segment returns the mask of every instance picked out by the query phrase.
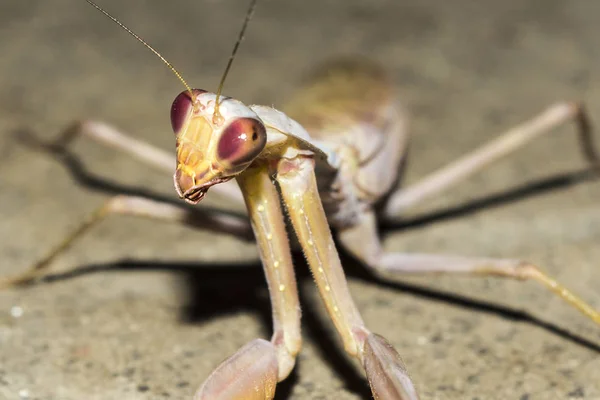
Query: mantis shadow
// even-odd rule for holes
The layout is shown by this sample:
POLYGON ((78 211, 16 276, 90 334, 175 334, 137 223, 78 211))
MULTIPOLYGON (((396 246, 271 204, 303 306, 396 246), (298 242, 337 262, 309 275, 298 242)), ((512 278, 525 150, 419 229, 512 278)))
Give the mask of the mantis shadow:
POLYGON ((380 226, 383 233, 394 230, 406 230, 419 228, 432 224, 454 219, 485 210, 490 209, 522 200, 537 197, 553 191, 566 190, 575 185, 598 179, 600 172, 595 166, 574 171, 554 175, 519 185, 503 191, 490 194, 452 207, 436 210, 412 217, 394 221, 381 221, 380 226))
MULTIPOLYGON (((251 313, 259 317, 265 329, 261 336, 268 337, 272 323, 271 308, 267 289, 262 269, 258 263, 213 263, 209 265, 191 262, 162 262, 143 260, 124 259, 111 263, 86 265, 64 272, 47 275, 40 282, 45 283, 54 283, 92 274, 131 271, 141 272, 166 271, 181 275, 183 303, 180 313, 180 318, 183 324, 201 324, 207 320, 241 312, 251 313)), ((346 389, 366 399, 371 398, 371 393, 366 378, 349 363, 336 337, 316 314, 305 306, 302 318, 303 333, 315 346, 325 362, 336 374, 344 379, 346 389)), ((305 282, 312 282, 312 278, 301 254, 294 253, 294 264, 303 267, 296 269, 300 301, 302 305, 308 306, 305 282)), ((276 400, 286 400, 292 398, 291 392, 298 381, 298 368, 294 368, 291 375, 277 385, 276 400)), ((297 365, 302 362, 298 358, 297 365)))
MULTIPOLYGON (((270 305, 263 274, 259 264, 255 263, 241 264, 213 263, 209 265, 190 262, 163 262, 124 259, 113 263, 85 265, 71 271, 46 276, 42 282, 49 283, 67 280, 96 273, 132 271, 167 271, 181 274, 185 289, 184 302, 180 317, 183 323, 199 324, 208 319, 242 311, 254 313, 259 316, 265 328, 271 325, 270 305), (221 289, 227 287, 226 292, 221 289)), ((377 277, 344 255, 343 260, 349 278, 359 279, 371 284, 393 289, 399 292, 431 301, 436 301, 457 306, 475 312, 491 315, 515 322, 527 323, 545 330, 565 340, 600 354, 600 345, 553 324, 542 320, 525 312, 484 301, 471 299, 461 295, 425 288, 417 285, 387 280, 377 277)), ((343 350, 334 333, 326 328, 323 320, 311 309, 304 283, 313 281, 301 254, 295 252, 294 263, 302 268, 296 268, 299 287, 300 300, 304 307, 302 322, 304 335, 316 346, 321 358, 336 374, 344 379, 346 389, 366 399, 372 397, 365 377, 345 358, 343 350)), ((276 399, 285 400, 291 398, 291 393, 298 380, 297 367, 289 378, 278 384, 276 399)), ((266 329, 263 336, 267 337, 269 333, 266 329)))
MULTIPOLYGON (((139 260, 122 260, 108 264, 95 264, 79 267, 75 270, 45 277, 43 282, 52 282, 66 280, 89 274, 122 271, 144 271, 167 270, 182 274, 186 285, 187 301, 182 310, 181 320, 185 323, 199 323, 209 318, 242 310, 247 310, 258 314, 266 327, 271 325, 270 305, 262 271, 259 263, 238 264, 162 262, 139 260), (225 292, 218 290, 225 286, 229 289, 225 292)), ((509 320, 527 323, 541 328, 564 339, 600 354, 600 345, 557 326, 539 319, 525 312, 484 301, 476 300, 456 294, 430 289, 412 284, 384 279, 374 275, 346 254, 341 254, 347 276, 432 301, 438 301, 509 320)), ((597 170, 585 169, 577 171, 548 177, 474 200, 451 208, 438 210, 406 220, 388 223, 382 226, 383 233, 392 230, 409 230, 433 223, 463 216, 552 191, 565 190, 574 185, 597 177, 597 170)), ((365 398, 372 397, 365 378, 348 362, 336 338, 325 328, 315 312, 304 312, 303 317, 304 331, 322 354, 322 358, 339 376, 343 377, 347 389, 365 398)), ((180 201, 167 196, 160 195, 143 188, 123 185, 90 173, 78 157, 62 147, 50 145, 41 145, 37 141, 37 147, 54 155, 65 167, 77 183, 92 190, 108 194, 123 194, 141 196, 180 205, 180 201)), ((288 399, 298 378, 294 371, 290 377, 278 385, 277 399, 288 399)), ((296 268, 299 283, 312 279, 306 268, 304 258, 295 253, 294 264, 302 268, 296 268)), ((304 285, 299 284, 301 304, 307 304, 304 285)), ((32 135, 20 132, 18 136, 22 139, 32 135)), ((207 213, 224 211, 205 208, 207 213)))

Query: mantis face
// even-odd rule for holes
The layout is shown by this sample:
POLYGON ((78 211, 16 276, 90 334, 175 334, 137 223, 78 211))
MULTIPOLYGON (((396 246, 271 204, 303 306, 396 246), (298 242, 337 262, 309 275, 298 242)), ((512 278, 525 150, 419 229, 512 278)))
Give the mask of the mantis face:
POLYGON ((256 114, 249 108, 237 100, 221 98, 215 111, 216 95, 199 89, 181 92, 174 100, 171 110, 171 121, 173 130, 176 136, 177 160, 177 168, 173 178, 178 195, 189 203, 196 204, 201 201, 209 188, 216 184, 228 181, 245 170, 261 152, 265 146, 267 138, 265 127, 256 114))

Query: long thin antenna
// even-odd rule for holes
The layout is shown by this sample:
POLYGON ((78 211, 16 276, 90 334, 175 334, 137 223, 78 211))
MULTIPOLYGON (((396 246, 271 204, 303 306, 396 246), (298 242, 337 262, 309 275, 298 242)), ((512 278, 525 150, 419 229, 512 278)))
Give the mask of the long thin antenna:
POLYGON ((241 29, 223 74, 218 87, 216 94, 215 105, 213 119, 220 119, 219 106, 219 100, 221 96, 222 90, 224 86, 224 83, 231 68, 233 61, 244 38, 247 27, 253 15, 257 1, 258 0, 251 0, 251 2, 247 12, 241 29))
POLYGON ((102 13, 120 27, 140 42, 166 64, 168 68, 172 71, 183 84, 191 95, 193 94, 191 87, 187 83, 177 69, 168 61, 157 51, 144 40, 130 29, 110 14, 105 10, 91 0, 86 0, 88 3, 102 13))

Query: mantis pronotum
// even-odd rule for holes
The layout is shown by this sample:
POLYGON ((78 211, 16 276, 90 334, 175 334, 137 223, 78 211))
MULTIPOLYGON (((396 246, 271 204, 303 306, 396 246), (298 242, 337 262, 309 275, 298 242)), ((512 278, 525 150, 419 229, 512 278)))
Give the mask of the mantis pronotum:
MULTIPOLYGON (((329 213, 329 224, 339 233, 340 243, 368 266, 383 270, 401 269, 408 272, 460 270, 464 272, 493 273, 519 277, 521 271, 556 288, 553 283, 543 279, 536 269, 516 268, 517 263, 509 260, 476 260, 457 257, 416 256, 382 253, 374 229, 374 213, 371 206, 378 198, 391 189, 395 177, 387 171, 397 171, 404 153, 405 132, 395 106, 390 86, 379 68, 352 62, 333 66, 330 70, 341 75, 348 74, 353 80, 340 79, 354 85, 334 87, 325 74, 316 78, 314 85, 289 106, 290 114, 301 122, 306 131, 272 109, 261 107, 247 108, 232 100, 223 100, 220 113, 223 120, 216 118, 215 95, 195 91, 182 93, 176 102, 173 125, 178 134, 180 160, 176 182, 181 195, 191 202, 199 201, 207 187, 197 183, 206 176, 195 171, 186 148, 189 133, 193 127, 198 132, 213 132, 212 136, 198 136, 208 147, 206 154, 219 154, 220 140, 228 128, 249 125, 257 131, 257 141, 264 135, 268 152, 264 155, 262 148, 241 149, 243 156, 227 149, 220 153, 225 160, 236 165, 233 172, 226 168, 219 177, 211 177, 210 184, 216 183, 218 179, 237 176, 243 188, 261 247, 267 273, 278 271, 291 271, 287 248, 282 249, 280 259, 265 251, 271 243, 284 237, 281 230, 275 233, 262 230, 260 217, 274 211, 276 219, 281 210, 272 209, 278 202, 264 168, 272 168, 267 174, 276 174, 284 199, 284 204, 292 214, 296 210, 296 228, 305 248, 329 245, 328 230, 321 219, 315 224, 319 229, 302 230, 302 215, 312 215, 302 198, 294 197, 296 185, 308 183, 308 189, 314 187, 310 180, 313 159, 319 169, 320 177, 336 180, 339 186, 333 194, 325 181, 319 189, 320 194, 307 192, 316 198, 321 197, 329 213), (348 116, 352 127, 359 121, 368 122, 367 131, 356 131, 345 126, 335 127, 341 132, 356 135, 350 146, 344 141, 328 140, 319 126, 328 126, 331 109, 325 104, 317 111, 307 107, 320 97, 324 86, 330 91, 338 91, 341 100, 354 100, 348 104, 352 111, 348 116), (299 181, 289 181, 289 174, 298 170, 309 172, 299 181), (367 104, 372 115, 362 115, 353 108, 367 104), (381 139, 360 141, 367 132, 381 139), (361 87, 360 97, 345 90, 361 87), (262 131, 256 120, 267 124, 266 133, 262 131), (194 113, 193 117, 179 114, 182 109, 194 113), (241 113, 246 119, 240 122, 233 122, 241 113), (252 160, 245 159, 246 153, 258 156, 252 160), (341 208, 336 201, 341 198, 346 201, 341 208), (276 166, 266 162, 275 156, 276 166), (480 269, 482 261, 486 268, 480 269)), ((362 359, 368 374, 375 370, 367 360, 380 360, 393 353, 384 346, 375 348, 379 351, 365 351, 362 322, 346 294, 343 278, 326 276, 319 284, 326 303, 349 351, 362 359), (339 298, 327 293, 342 293, 344 307, 339 306, 339 298), (358 333, 349 329, 346 321, 351 321, 350 325, 361 328, 358 333), (336 309, 345 308, 344 318, 338 318, 336 309)), ((445 169, 443 173, 392 195, 384 214, 392 216, 482 167, 470 157, 453 169, 445 169)), ((480 161, 490 162, 519 144, 510 139, 532 137, 567 119, 584 117, 577 108, 567 104, 561 104, 551 108, 521 129, 477 153, 480 161)), ((285 277, 275 276, 270 283, 276 317, 280 321, 289 318, 292 322, 282 323, 284 336, 297 334, 297 315, 289 315, 289 309, 296 309, 296 299, 280 299, 282 293, 293 296, 293 274, 285 277), (277 311, 276 304, 288 305, 277 311)), ((272 343, 256 342, 265 350, 267 371, 260 379, 272 383, 273 360, 277 359, 277 374, 280 380, 290 369, 296 349, 281 351, 280 337, 275 334, 272 343)), ((158 206, 140 199, 115 198, 101 212, 114 211, 158 215, 158 206)), ((127 142, 108 126, 89 123, 82 132, 106 140, 117 137, 117 143, 127 150, 127 142)), ((336 255, 328 253, 334 273, 341 274, 336 255)), ((315 251, 317 260, 312 260, 315 276, 320 277, 319 251, 315 251)), ((253 358, 252 348, 245 348, 244 360, 253 358)), ((145 154, 151 162, 160 163, 163 159, 145 154)), ((594 320, 599 320, 593 310, 583 308, 594 320)), ((173 209, 172 214, 164 213, 163 217, 175 219, 177 210, 173 209)), ((172 170, 174 164, 169 156, 165 165, 172 170)), ((210 188, 209 195, 219 191, 219 185, 210 188)), ((277 223, 270 223, 269 227, 278 227, 277 223)), ((136 144, 130 150, 141 149, 136 144)), ((308 204, 319 204, 309 199, 308 204)), ((401 369, 395 371, 403 377, 401 369)))

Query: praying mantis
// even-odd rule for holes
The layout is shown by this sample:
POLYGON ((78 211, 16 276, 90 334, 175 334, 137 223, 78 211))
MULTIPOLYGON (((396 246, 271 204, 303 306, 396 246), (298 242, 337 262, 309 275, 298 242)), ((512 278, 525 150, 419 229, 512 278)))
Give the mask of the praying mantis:
MULTIPOLYGON (((416 398, 416 394, 399 360, 383 339, 370 333, 364 325, 347 290, 340 263, 329 233, 329 226, 334 229, 342 246, 366 265, 382 272, 461 272, 535 279, 550 287, 598 323, 598 314, 580 300, 571 296, 531 265, 514 260, 475 259, 427 255, 388 254, 381 250, 376 232, 374 205, 391 191, 405 154, 408 135, 401 110, 385 74, 376 66, 349 61, 331 66, 328 72, 316 76, 315 81, 290 104, 286 116, 268 107, 246 107, 236 101, 202 91, 186 90, 175 100, 172 114, 173 126, 178 138, 178 162, 174 180, 180 196, 194 204, 206 195, 219 194, 235 199, 238 193, 223 181, 237 179, 242 189, 264 263, 273 303, 275 332, 271 342, 257 341, 242 350, 235 362, 251 362, 261 367, 245 376, 264 385, 263 399, 273 391, 275 383, 289 373, 299 348, 298 307, 289 255, 281 220, 282 209, 271 179, 275 177, 287 212, 307 256, 324 301, 349 353, 356 356, 364 366, 376 396, 395 399, 404 391, 406 398, 416 398), (340 96, 321 103, 322 108, 315 110, 309 107, 330 93, 340 96), (219 167, 206 166, 207 154, 218 157, 219 167), (379 368, 387 369, 386 379, 380 379, 379 368), (231 136, 235 138, 221 146, 221 140, 231 136), (319 203, 327 213, 328 227, 319 203), (338 116, 336 104, 344 104, 338 116), (303 124, 298 126, 287 114, 303 124), (315 182, 313 175, 326 181, 315 182), (364 108, 368 110, 367 116, 359 112, 364 108)), ((585 115, 579 107, 564 103, 553 107, 487 146, 418 183, 393 193, 383 210, 383 215, 393 217, 429 196, 433 196, 491 162, 570 118, 580 122, 583 141, 589 141, 585 127, 585 115)), ((104 124, 87 122, 77 132, 114 145, 151 163, 173 169, 175 162, 104 124)), ((111 200, 89 221, 90 225, 111 212, 149 215, 169 220, 186 219, 181 210, 141 199, 118 197, 111 200)), ((231 376, 218 374, 236 364, 228 360, 198 393, 199 398, 218 398, 213 391, 221 390, 220 379, 227 381, 231 376)), ((587 146, 590 161, 597 162, 593 147, 587 146)), ((226 225, 230 222, 216 217, 212 223, 226 225)), ((229 226, 232 233, 243 227, 229 226)))

